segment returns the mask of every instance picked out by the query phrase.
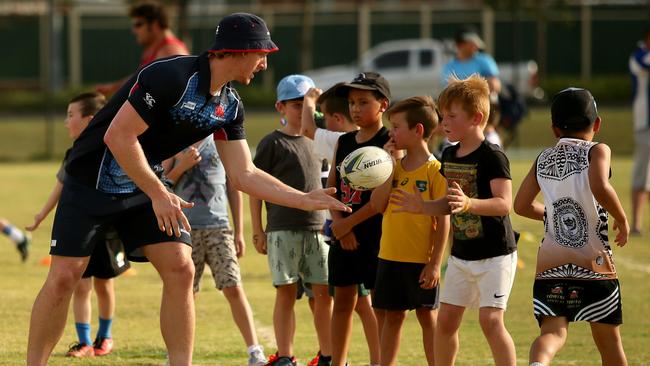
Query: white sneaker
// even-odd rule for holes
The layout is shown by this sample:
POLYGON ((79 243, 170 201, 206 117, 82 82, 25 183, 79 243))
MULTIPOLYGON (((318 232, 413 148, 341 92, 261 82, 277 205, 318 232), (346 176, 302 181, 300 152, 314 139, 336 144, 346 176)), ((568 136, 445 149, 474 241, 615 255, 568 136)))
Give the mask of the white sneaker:
POLYGON ((263 366, 267 363, 267 359, 264 353, 263 348, 262 346, 258 346, 249 352, 248 366, 263 366))

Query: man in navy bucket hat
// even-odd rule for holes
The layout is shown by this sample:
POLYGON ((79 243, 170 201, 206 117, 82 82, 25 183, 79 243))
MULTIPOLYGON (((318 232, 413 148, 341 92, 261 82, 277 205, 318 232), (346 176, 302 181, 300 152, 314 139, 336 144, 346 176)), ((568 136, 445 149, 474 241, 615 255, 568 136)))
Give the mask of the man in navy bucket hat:
POLYGON ((174 56, 154 61, 138 70, 96 115, 68 152, 64 185, 53 225, 50 252, 52 258, 50 270, 44 284, 33 305, 30 324, 26 365, 46 365, 52 351, 62 335, 71 295, 87 265, 90 253, 109 225, 114 227, 123 243, 128 257, 134 261, 151 261, 163 281, 160 326, 171 366, 188 366, 192 364, 195 318, 192 286, 194 273, 189 222, 181 210, 194 206, 175 195, 164 183, 161 163, 192 144, 212 134, 228 178, 235 188, 258 198, 284 206, 308 210, 331 209, 349 211, 347 207, 332 197, 334 189, 320 189, 304 193, 285 185, 254 166, 245 138, 243 104, 231 81, 248 86, 255 73, 266 70, 268 53, 278 51, 263 20, 253 14, 237 13, 224 17, 216 30, 214 46, 199 56, 174 56))

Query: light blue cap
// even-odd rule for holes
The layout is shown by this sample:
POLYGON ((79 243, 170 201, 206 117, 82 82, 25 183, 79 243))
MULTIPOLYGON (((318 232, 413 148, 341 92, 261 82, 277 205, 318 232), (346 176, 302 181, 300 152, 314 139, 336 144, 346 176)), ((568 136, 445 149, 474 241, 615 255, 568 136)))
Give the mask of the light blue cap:
POLYGON ((303 75, 295 74, 293 75, 289 75, 280 80, 277 87, 277 101, 284 101, 301 98, 306 94, 309 89, 315 87, 315 85, 312 79, 303 75))

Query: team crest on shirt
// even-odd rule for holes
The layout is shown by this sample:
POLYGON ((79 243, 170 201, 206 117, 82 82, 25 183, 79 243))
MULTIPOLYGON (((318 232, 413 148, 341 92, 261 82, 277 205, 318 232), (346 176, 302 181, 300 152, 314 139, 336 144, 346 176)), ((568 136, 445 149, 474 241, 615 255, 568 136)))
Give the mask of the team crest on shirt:
POLYGON ((587 242, 588 237, 587 228, 587 222, 584 211, 580 205, 576 201, 569 197, 565 197, 553 202, 553 208, 554 212, 553 219, 553 227, 555 234, 556 240, 560 245, 571 248, 582 248, 587 242))
POLYGON ((416 186, 420 192, 423 192, 427 190, 427 181, 420 180, 416 180, 415 183, 416 186))
POLYGON ((220 104, 218 104, 215 108, 214 114, 218 117, 223 117, 225 113, 224 110, 223 106, 220 104))

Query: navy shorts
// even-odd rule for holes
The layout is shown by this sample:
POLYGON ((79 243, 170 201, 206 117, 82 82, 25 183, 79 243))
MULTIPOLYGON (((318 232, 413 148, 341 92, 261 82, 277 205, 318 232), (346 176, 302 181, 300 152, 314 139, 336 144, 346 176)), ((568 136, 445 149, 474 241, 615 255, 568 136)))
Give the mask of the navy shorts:
POLYGON ((420 287, 419 277, 426 264, 401 262, 379 259, 374 293, 372 303, 374 308, 386 310, 411 310, 423 307, 434 309, 438 307, 438 285, 432 289, 424 289, 420 287))
POLYGON ((66 176, 63 188, 56 212, 52 232, 52 238, 50 246, 50 254, 62 256, 79 257, 91 256, 97 245, 104 245, 106 234, 110 228, 114 228, 123 244, 128 260, 139 262, 148 261, 140 249, 144 245, 168 242, 179 242, 191 245, 191 238, 189 233, 182 230, 181 237, 171 236, 160 230, 149 198, 143 193, 138 193, 126 196, 109 195, 78 183, 71 176, 66 176))
POLYGON ((611 280, 580 280, 558 279, 545 279, 541 280, 535 280, 533 290, 533 297, 534 315, 540 323, 543 316, 566 317, 569 322, 584 321, 618 325, 622 323, 622 310, 619 281, 615 279, 611 280))

